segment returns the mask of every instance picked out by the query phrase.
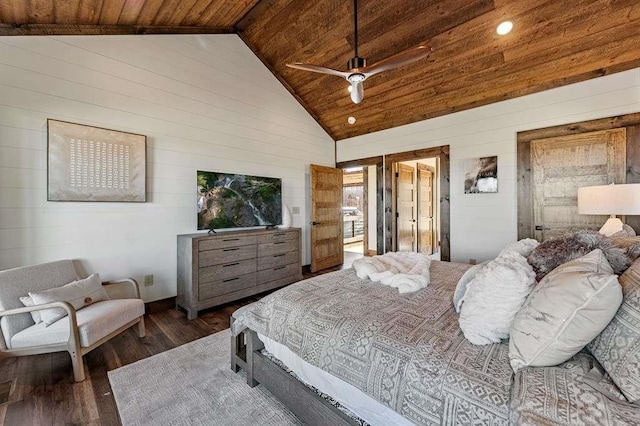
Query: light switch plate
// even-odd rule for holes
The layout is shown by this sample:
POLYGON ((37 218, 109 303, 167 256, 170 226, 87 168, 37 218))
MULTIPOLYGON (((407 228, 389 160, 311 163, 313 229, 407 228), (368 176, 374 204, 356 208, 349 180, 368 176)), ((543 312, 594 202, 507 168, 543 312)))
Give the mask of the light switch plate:
POLYGON ((300 209, 301 208, 293 206, 295 207, 292 208, 292 214, 300 214, 300 209))

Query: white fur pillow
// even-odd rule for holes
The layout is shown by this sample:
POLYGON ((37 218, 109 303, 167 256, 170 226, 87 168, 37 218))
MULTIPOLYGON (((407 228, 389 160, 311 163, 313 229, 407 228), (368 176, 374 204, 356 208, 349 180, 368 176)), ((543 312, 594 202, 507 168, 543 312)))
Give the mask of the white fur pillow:
MULTIPOLYGON (((474 279, 476 275, 489 261, 485 261, 480 264, 474 266, 467 270, 457 283, 453 299, 454 307, 457 313, 460 313, 461 308, 467 293, 469 287, 469 283, 474 279)), ((520 240, 507 246, 501 251, 497 257, 501 257, 510 253, 514 252, 518 253, 526 258, 539 244, 538 240, 530 239, 529 238, 520 240)))
POLYGON ((507 246, 501 251, 497 257, 501 257, 501 256, 510 252, 516 252, 525 257, 525 258, 529 256, 532 252, 540 243, 536 239, 527 238, 518 241, 507 246))
POLYGON ((465 272, 458 282, 455 291, 453 299, 454 307, 456 312, 459 313, 467 293, 469 283, 474 279, 476 275, 489 261, 485 261, 479 264, 474 265, 465 272))
POLYGON ((477 345, 496 343, 509 336, 509 330, 513 319, 531 291, 535 280, 535 274, 524 256, 515 250, 504 250, 499 257, 489 262, 480 269, 468 284, 463 304, 460 310, 459 325, 468 341, 477 345))

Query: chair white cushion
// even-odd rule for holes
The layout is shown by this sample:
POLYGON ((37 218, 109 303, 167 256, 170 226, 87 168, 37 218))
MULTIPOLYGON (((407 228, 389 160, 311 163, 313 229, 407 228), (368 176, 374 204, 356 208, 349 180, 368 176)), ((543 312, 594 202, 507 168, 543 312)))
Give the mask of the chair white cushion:
MULTIPOLYGON (((80 343, 82 347, 88 347, 128 323, 144 315, 144 302, 140 299, 119 299, 98 302, 83 308, 77 311, 77 319, 79 331, 80 343)), ((52 344, 66 343, 69 339, 69 320, 68 315, 49 326, 42 322, 32 326, 14 335, 11 341, 11 349, 52 344)))
POLYGON ((541 367, 557 365, 569 359, 577 353, 606 327, 614 316, 622 301, 622 290, 617 278, 603 253, 599 248, 584 256, 561 265, 545 276, 532 292, 514 319, 510 332, 509 353, 510 363, 514 371, 527 367, 541 367))
MULTIPOLYGON (((61 287, 53 288, 39 292, 30 292, 29 295, 32 299, 35 305, 43 304, 60 301, 64 301, 68 302, 77 310, 87 305, 103 300, 108 300, 109 298, 103 287, 98 274, 93 274, 87 278, 75 281, 61 287)), ((40 311, 41 320, 48 326, 59 320, 67 315, 66 311, 61 308, 53 308, 40 311)))

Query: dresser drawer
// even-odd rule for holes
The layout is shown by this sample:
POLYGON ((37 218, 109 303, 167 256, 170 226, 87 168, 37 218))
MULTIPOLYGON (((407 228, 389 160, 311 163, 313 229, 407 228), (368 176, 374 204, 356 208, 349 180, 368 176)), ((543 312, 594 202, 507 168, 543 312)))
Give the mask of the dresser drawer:
POLYGON ((280 232, 277 232, 261 235, 258 236, 257 241, 258 244, 268 243, 273 242, 280 241, 297 239, 298 232, 290 231, 284 231, 280 232))
POLYGON ((263 270, 257 273, 257 281, 258 285, 262 284, 279 279, 285 277, 295 275, 300 273, 298 263, 294 263, 286 265, 263 270))
POLYGON ((226 264, 248 259, 252 259, 256 257, 256 245, 249 245, 251 246, 232 247, 199 252, 199 267, 202 268, 214 265, 226 264))
POLYGON ((263 256, 258 258, 257 263, 257 269, 260 270, 268 269, 293 263, 297 263, 299 260, 299 254, 298 250, 285 253, 276 254, 268 256, 263 256))
POLYGON ((198 280, 200 284, 221 280, 247 274, 256 271, 257 259, 252 259, 237 261, 203 268, 199 268, 198 275, 198 280))
POLYGON ((257 243, 256 236, 230 236, 226 237, 220 236, 212 238, 199 241, 198 246, 200 251, 212 250, 217 249, 235 247, 243 246, 248 245, 254 245, 257 243))
POLYGON ((259 244, 258 247, 258 253, 260 257, 270 256, 278 254, 286 253, 292 251, 298 251, 299 247, 298 240, 291 240, 279 241, 267 243, 259 244))
POLYGON ((219 280, 199 285, 198 299, 201 301, 210 298, 256 286, 256 272, 236 277, 219 280))

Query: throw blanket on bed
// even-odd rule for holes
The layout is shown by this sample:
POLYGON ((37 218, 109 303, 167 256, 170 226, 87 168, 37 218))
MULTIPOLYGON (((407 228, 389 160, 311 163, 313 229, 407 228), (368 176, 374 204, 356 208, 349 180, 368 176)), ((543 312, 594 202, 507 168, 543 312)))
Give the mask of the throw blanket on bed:
POLYGON ((429 271, 431 260, 429 256, 420 253, 404 252, 391 252, 387 254, 370 257, 365 257, 358 259, 352 263, 358 277, 363 279, 368 278, 372 281, 393 287, 398 289, 400 293, 405 293, 414 292, 426 287, 429 283, 430 278, 429 271))
POLYGON ((319 276, 288 286, 236 311, 233 332, 237 334, 247 327, 285 346, 307 362, 350 384, 419 425, 468 424, 500 425, 507 424, 510 389, 513 374, 509 364, 507 344, 475 346, 465 340, 458 326, 458 317, 450 303, 455 285, 469 265, 435 261, 431 262, 431 282, 427 288, 408 294, 400 294, 395 289, 360 279, 349 269, 319 276))

